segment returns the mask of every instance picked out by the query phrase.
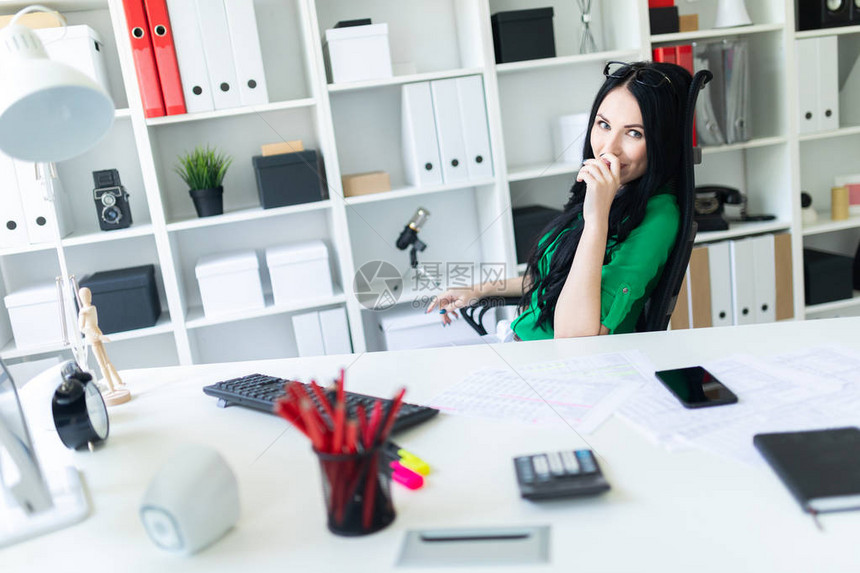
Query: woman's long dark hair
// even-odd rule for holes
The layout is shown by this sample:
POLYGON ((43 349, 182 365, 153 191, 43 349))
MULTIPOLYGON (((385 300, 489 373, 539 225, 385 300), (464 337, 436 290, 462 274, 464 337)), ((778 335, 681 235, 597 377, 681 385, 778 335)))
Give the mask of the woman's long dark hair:
MULTIPOLYGON (((683 135, 684 108, 692 77, 686 70, 673 64, 646 62, 635 62, 621 78, 608 77, 597 94, 591 111, 583 149, 583 159, 594 158, 590 135, 600 105, 608 93, 615 89, 627 89, 638 102, 642 116, 646 145, 647 170, 640 178, 628 183, 621 188, 612 203, 609 216, 608 237, 618 243, 623 242, 642 221, 648 199, 659 189, 670 184, 680 172, 683 135), (669 78, 655 87, 653 77, 664 77, 669 78), (636 81, 638 70, 650 70, 639 76, 642 81, 636 81)), ((557 301, 569 273, 582 233, 582 224, 576 224, 582 213, 587 183, 578 180, 573 185, 563 212, 541 232, 540 237, 548 236, 546 240, 533 247, 528 260, 524 293, 520 303, 520 312, 531 306, 533 294, 537 291, 538 328, 548 324, 554 329, 554 313, 557 301), (559 240, 547 273, 544 277, 538 271, 538 265, 548 249, 565 230, 569 230, 559 240)))

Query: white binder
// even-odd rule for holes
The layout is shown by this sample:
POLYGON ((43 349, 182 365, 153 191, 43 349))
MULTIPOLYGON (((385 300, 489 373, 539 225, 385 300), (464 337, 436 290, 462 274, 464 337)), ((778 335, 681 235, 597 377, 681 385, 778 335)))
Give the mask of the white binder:
POLYGON ((226 11, 223 0, 195 0, 196 4, 204 52, 215 110, 242 106, 229 30, 226 11))
POLYGON ((732 283, 730 273, 730 261, 729 246, 727 242, 722 242, 708 245, 708 267, 710 279, 712 326, 729 326, 733 324, 732 309, 732 283))
POLYGON ((208 70, 204 53, 203 42, 198 19, 196 6, 194 0, 166 0, 173 34, 174 47, 181 78, 182 87, 188 113, 195 113, 211 111, 215 108, 210 87, 208 70))
POLYGON ((265 104, 269 101, 253 0, 223 0, 227 16, 230 38, 235 62, 239 93, 242 105, 252 105, 265 104))
POLYGON ((0 153, 0 249, 26 245, 29 243, 23 209, 19 193, 15 166, 12 159, 4 154, 0 153))
POLYGON ((772 322, 776 320, 776 285, 775 262, 775 241, 772 233, 750 239, 753 244, 755 274, 754 278, 755 286, 755 322, 759 323, 772 322))
POLYGON ((298 351, 299 357, 325 355, 325 350, 318 312, 314 311, 306 313, 293 315, 292 320, 294 333, 298 351))
MULTIPOLYGON (((839 81, 838 40, 836 36, 825 36, 817 38, 818 44, 818 55, 815 69, 819 72, 817 82, 819 93, 819 114, 820 122, 819 126, 821 130, 834 130, 839 128, 839 81)), ((805 73, 809 75, 809 68, 805 73)), ((801 74, 798 78, 805 78, 801 74)), ((800 79, 801 84, 804 79, 800 79)))
POLYGON ((325 354, 347 354, 352 352, 349 330, 345 311, 343 307, 335 307, 337 308, 319 311, 319 321, 325 350, 325 354))
POLYGON ((729 241, 731 265, 732 305, 733 324, 738 325, 755 323, 755 266, 753 244, 751 239, 729 241))
POLYGON ((406 178, 409 183, 417 187, 439 185, 443 181, 430 86, 429 82, 422 82, 402 85, 402 144, 406 178))
POLYGON ((433 106, 442 167, 443 182, 452 183, 468 180, 469 176, 467 167, 465 143, 463 136, 461 115, 458 101, 459 97, 456 78, 430 82, 433 101, 433 106))
POLYGON ((57 231, 61 237, 67 236, 72 230, 68 222, 65 198, 60 180, 52 176, 51 183, 53 190, 53 201, 46 199, 45 183, 38 173, 36 164, 14 160, 19 192, 24 215, 28 239, 29 243, 34 244, 54 242, 57 231))
POLYGON ((467 167, 469 179, 478 179, 492 177, 493 172, 489 134, 483 84, 481 76, 468 76, 456 79, 459 98, 463 137, 465 145, 467 167))
POLYGON ((818 131, 822 129, 822 117, 820 101, 819 70, 820 63, 819 58, 819 38, 808 38, 795 41, 796 51, 796 77, 800 79, 797 83, 798 95, 798 119, 799 133, 809 133, 818 131))

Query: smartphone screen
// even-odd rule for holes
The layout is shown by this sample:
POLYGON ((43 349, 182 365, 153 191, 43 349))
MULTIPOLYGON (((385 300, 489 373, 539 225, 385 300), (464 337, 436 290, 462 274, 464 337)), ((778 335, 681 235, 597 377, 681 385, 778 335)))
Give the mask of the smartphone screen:
POLYGON ((659 371, 654 373, 685 407, 694 408, 713 406, 735 403, 739 400, 737 396, 708 371, 702 367, 696 366, 687 368, 659 371))

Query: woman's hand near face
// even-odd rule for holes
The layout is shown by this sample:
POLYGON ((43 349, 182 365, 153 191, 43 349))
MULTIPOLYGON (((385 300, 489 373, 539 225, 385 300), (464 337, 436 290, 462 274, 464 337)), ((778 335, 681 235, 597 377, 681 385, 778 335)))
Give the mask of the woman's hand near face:
POLYGON ((586 223, 591 222, 603 222, 608 221, 609 211, 616 194, 621 185, 620 180, 620 161, 616 155, 609 153, 604 153, 602 157, 585 160, 577 176, 577 181, 583 181, 587 184, 583 208, 583 217, 586 223))

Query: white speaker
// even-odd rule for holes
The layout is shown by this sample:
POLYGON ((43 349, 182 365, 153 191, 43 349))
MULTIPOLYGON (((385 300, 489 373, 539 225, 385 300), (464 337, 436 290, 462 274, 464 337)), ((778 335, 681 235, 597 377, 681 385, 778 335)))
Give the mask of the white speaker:
POLYGON ((186 555, 192 554, 218 540, 238 521, 240 511, 237 480, 230 467, 219 453, 211 447, 196 445, 187 445, 177 450, 159 470, 151 482, 141 502, 140 516, 149 537, 159 548, 186 555))
POLYGON ((718 0, 716 20, 713 28, 724 28, 751 25, 752 21, 746 9, 744 0, 718 0))

